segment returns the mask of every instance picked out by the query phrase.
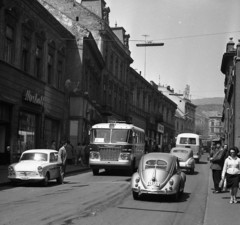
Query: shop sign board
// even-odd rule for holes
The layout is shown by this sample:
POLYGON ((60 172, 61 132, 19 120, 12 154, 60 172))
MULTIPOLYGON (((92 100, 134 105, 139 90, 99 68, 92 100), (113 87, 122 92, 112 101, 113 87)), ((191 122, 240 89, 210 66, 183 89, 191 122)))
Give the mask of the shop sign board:
POLYGON ((24 93, 23 100, 24 98, 24 102, 25 101, 38 105, 44 106, 44 96, 30 90, 26 90, 24 93))

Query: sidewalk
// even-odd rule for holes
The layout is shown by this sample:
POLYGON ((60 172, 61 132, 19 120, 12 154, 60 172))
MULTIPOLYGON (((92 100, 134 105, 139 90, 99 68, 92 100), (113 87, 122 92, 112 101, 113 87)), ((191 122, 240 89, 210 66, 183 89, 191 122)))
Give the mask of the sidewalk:
MULTIPOLYGON (((9 183, 8 176, 7 178, 8 174, 8 165, 0 165, 0 186, 5 185, 9 183)), ((81 172, 86 171, 91 169, 87 167, 83 167, 80 165, 70 165, 68 164, 66 168, 66 176, 67 176, 72 173, 77 172, 81 172)))
POLYGON ((212 174, 210 170, 209 177, 208 197, 207 200, 206 211, 203 225, 225 225, 229 224, 234 225, 239 225, 240 223, 240 218, 239 214, 240 210, 240 190, 238 190, 238 199, 237 197, 238 203, 236 204, 231 204, 229 203, 230 199, 230 196, 229 191, 224 192, 216 194, 213 194, 211 188, 213 187, 212 174))

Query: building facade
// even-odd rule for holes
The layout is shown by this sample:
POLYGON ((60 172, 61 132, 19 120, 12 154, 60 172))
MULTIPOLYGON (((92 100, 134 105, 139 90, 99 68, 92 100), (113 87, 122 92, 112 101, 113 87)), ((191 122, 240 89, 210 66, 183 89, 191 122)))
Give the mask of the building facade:
POLYGON ((180 133, 196 133, 195 124, 195 117, 196 107, 191 101, 189 97, 189 94, 182 94, 176 93, 173 91, 175 90, 170 88, 170 86, 166 86, 158 84, 158 90, 159 90, 168 98, 174 102, 177 106, 176 112, 175 115, 175 131, 176 129, 175 136, 176 136, 180 133))
MULTIPOLYGON (((105 0, 96 0, 90 1, 84 0, 79 3, 79 1, 52 0, 44 1, 39 0, 43 6, 51 12, 66 28, 68 23, 75 26, 82 26, 92 34, 94 39, 103 59, 104 63, 97 69, 98 73, 95 73, 92 80, 96 77, 101 77, 95 85, 91 82, 85 83, 89 76, 85 74, 84 69, 78 74, 83 77, 78 88, 84 93, 88 93, 88 98, 89 102, 94 102, 97 107, 95 107, 100 120, 104 122, 111 121, 124 121, 131 122, 140 127, 146 130, 149 140, 156 140, 159 145, 169 142, 170 139, 174 137, 174 118, 171 117, 175 112, 175 104, 170 100, 161 94, 154 86, 150 84, 129 66, 134 61, 131 57, 128 43, 130 37, 123 27, 109 27, 109 16, 110 10, 106 5, 105 0), (160 122, 165 123, 165 133, 163 133, 163 126, 160 122), (67 22, 70 18, 71 22, 67 22)), ((75 103, 70 105, 77 105, 78 98, 74 98, 75 103)), ((86 68, 85 63, 83 63, 83 69, 86 68)), ((84 106, 78 104, 83 110, 84 106)))
POLYGON ((222 115, 217 115, 213 116, 209 116, 209 135, 210 139, 221 138, 223 137, 223 130, 222 115))
POLYGON ((165 96, 158 90, 158 86, 152 80, 149 84, 141 75, 137 73, 134 69, 130 68, 129 80, 130 92, 130 100, 129 117, 132 122, 145 129, 146 133, 146 143, 149 147, 151 152, 153 146, 158 146, 158 151, 168 148, 168 145, 174 143, 175 131, 175 119, 174 115, 177 107, 175 103, 165 96))
POLYGON ((239 77, 240 71, 240 42, 236 46, 231 37, 230 40, 227 44, 226 51, 223 55, 221 67, 221 71, 225 76, 224 87, 225 99, 224 97, 223 110, 222 118, 223 124, 223 133, 225 141, 229 146, 235 146, 240 147, 240 116, 239 118, 240 104, 239 100, 240 98, 240 81, 239 77))
POLYGON ((20 1, 14 0, 2 0, 0 3, 0 63, 0 163, 8 163, 11 161, 16 161, 21 153, 27 149, 50 147, 53 140, 59 143, 61 138, 67 138, 68 134, 68 116, 67 99, 65 93, 65 71, 67 54, 66 50, 68 44, 65 40, 74 38, 56 19, 35 0, 31 1, 25 0, 20 1))

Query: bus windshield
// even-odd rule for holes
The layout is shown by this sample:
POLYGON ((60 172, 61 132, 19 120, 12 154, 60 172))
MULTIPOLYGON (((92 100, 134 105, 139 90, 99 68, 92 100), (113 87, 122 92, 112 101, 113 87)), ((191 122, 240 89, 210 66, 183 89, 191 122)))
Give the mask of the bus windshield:
POLYGON ((94 143, 114 143, 125 142, 132 143, 132 131, 127 129, 105 129, 101 128, 103 129, 92 129, 91 136, 91 142, 94 143))

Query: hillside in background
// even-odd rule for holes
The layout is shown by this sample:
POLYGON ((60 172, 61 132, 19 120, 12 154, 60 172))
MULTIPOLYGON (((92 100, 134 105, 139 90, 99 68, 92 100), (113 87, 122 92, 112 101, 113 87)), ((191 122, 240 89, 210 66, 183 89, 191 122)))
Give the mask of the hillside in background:
POLYGON ((218 115, 222 115, 223 105, 224 98, 216 97, 218 98, 207 98, 191 100, 192 103, 197 106, 196 111, 196 113, 201 114, 203 114, 207 116, 207 117, 212 116, 218 115))
POLYGON ((191 100, 192 103, 199 106, 202 105, 223 105, 224 98, 218 97, 214 97, 216 98, 209 98, 197 99, 191 100))

